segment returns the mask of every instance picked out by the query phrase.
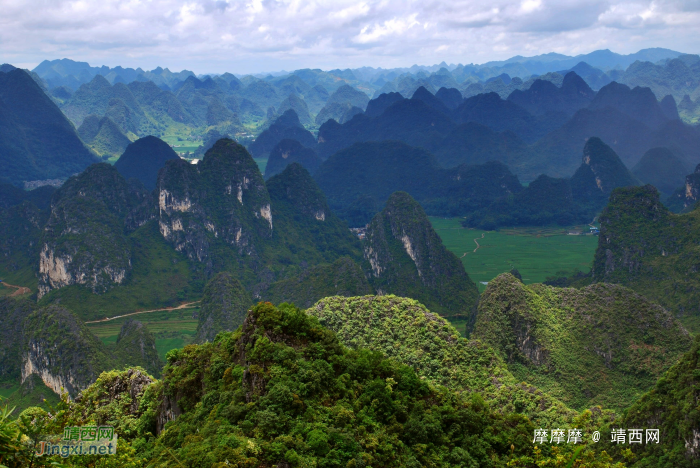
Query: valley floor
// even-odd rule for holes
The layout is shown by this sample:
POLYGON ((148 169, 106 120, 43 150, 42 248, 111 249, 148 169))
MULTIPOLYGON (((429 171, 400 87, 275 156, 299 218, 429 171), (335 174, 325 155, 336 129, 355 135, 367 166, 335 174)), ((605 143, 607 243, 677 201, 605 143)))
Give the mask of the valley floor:
MULTIPOLYGON (((183 347, 191 343, 197 328, 197 321, 196 314, 199 310, 199 306, 194 307, 159 311, 139 315, 136 319, 145 324, 155 337, 156 348, 161 359, 165 360, 165 356, 169 350, 183 347)), ((107 346, 115 344, 123 323, 130 318, 125 316, 113 320, 88 323, 88 328, 107 346)))
POLYGON ((450 219, 431 217, 432 226, 440 236, 444 245, 462 261, 467 272, 478 285, 480 292, 485 291, 486 283, 501 273, 509 271, 514 268, 518 270, 525 284, 544 282, 546 278, 563 272, 570 274, 577 270, 589 272, 598 241, 598 236, 586 235, 590 226, 574 226, 570 227, 501 229, 500 231, 486 231, 462 228, 459 217, 450 219), (575 236, 569 233, 582 233, 575 236))

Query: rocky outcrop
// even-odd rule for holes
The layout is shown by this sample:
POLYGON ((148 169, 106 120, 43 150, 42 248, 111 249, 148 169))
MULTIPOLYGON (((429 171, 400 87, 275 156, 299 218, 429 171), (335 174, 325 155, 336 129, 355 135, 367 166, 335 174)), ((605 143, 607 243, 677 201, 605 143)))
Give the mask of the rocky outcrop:
POLYGON ((110 411, 103 411, 114 406, 120 406, 120 412, 122 416, 129 416, 137 418, 143 413, 140 403, 143 395, 148 387, 156 381, 152 377, 139 368, 129 368, 122 371, 114 371, 102 374, 96 382, 78 395, 75 399, 77 411, 84 416, 93 415, 97 424, 107 424, 113 417, 110 411))
POLYGON ((44 228, 39 256, 39 298, 52 290, 76 284, 87 286, 95 293, 101 293, 125 281, 131 269, 131 250, 125 234, 124 220, 132 210, 145 200, 147 195, 127 183, 113 167, 107 164, 95 164, 78 176, 70 179, 54 196, 49 219, 44 228))
POLYGON ((597 281, 606 281, 626 283, 631 278, 643 273, 642 266, 645 261, 659 255, 664 256, 678 252, 680 239, 669 229, 672 225, 671 214, 661 203, 658 191, 651 184, 641 187, 619 189, 612 194, 608 205, 599 216, 600 226, 599 244, 595 254, 593 269, 593 278, 597 281))
POLYGON ((445 315, 461 315, 472 318, 478 298, 477 286, 471 281, 459 259, 445 248, 420 205, 405 192, 396 192, 389 199, 383 211, 375 216, 367 229, 364 251, 365 258, 370 264, 370 282, 378 292, 413 298, 420 301, 433 311, 445 315))
POLYGON ((22 356, 22 371, 21 378, 23 383, 30 375, 38 375, 47 387, 51 388, 56 394, 73 393, 76 391, 77 381, 73 368, 68 369, 66 373, 54 373, 50 370, 51 364, 50 360, 47 354, 40 344, 34 342, 29 344, 29 348, 22 356))
POLYGON ((666 310, 626 287, 602 283, 591 285, 581 289, 552 287, 539 284, 526 285, 506 272, 491 281, 480 299, 476 324, 472 337, 494 348, 509 365, 515 376, 521 381, 536 382, 538 387, 558 397, 573 408, 580 409, 596 404, 609 408, 623 409, 633 402, 638 394, 649 389, 664 372, 691 344, 691 334, 666 310))
POLYGON ((72 397, 92 383, 101 372, 116 367, 116 361, 107 351, 101 343, 74 314, 56 305, 52 305, 35 311, 23 321, 23 330, 20 348, 21 376, 22 382, 33 374, 38 375, 47 386, 57 393, 67 393, 72 397))
POLYGON ((584 147, 582 164, 571 178, 572 191, 576 199, 585 202, 587 198, 597 197, 605 199, 617 187, 640 185, 638 179, 631 174, 614 150, 597 137, 593 137, 588 139, 584 147))
POLYGON ((686 176, 685 179, 685 184, 669 197, 669 198, 665 203, 670 209, 676 212, 686 212, 692 209, 697 201, 700 200, 700 165, 698 165, 693 173, 686 176))
POLYGON ((274 222, 271 211, 269 195, 256 163, 245 149, 230 139, 221 139, 211 148, 199 164, 193 165, 183 160, 167 161, 165 168, 160 172, 156 190, 158 197, 158 220, 161 234, 177 250, 184 253, 192 260, 212 266, 211 250, 217 241, 223 242, 243 255, 255 257, 259 254, 256 245, 258 240, 272 237, 274 222))

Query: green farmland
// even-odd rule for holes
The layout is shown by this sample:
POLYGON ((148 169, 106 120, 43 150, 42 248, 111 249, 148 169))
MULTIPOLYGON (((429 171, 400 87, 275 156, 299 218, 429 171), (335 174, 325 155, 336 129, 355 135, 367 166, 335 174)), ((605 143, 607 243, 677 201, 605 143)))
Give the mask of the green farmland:
POLYGON ((525 284, 543 282, 549 276, 554 276, 561 272, 571 273, 577 270, 589 272, 599 237, 591 235, 569 235, 568 232, 578 231, 585 234, 589 229, 588 225, 565 228, 537 228, 503 229, 499 231, 486 231, 462 228, 459 219, 448 219, 432 217, 431 222, 447 248, 460 258, 473 281, 477 282, 480 292, 485 290, 485 283, 502 273, 515 268, 519 271, 525 284), (475 238, 480 247, 475 251, 476 245, 475 238))
POLYGON ((111 346, 115 345, 122 325, 129 318, 142 322, 154 335, 158 354, 164 361, 166 353, 172 349, 181 348, 192 342, 197 326, 197 320, 192 314, 198 311, 199 307, 192 308, 145 313, 104 322, 87 324, 90 330, 106 345, 111 346))

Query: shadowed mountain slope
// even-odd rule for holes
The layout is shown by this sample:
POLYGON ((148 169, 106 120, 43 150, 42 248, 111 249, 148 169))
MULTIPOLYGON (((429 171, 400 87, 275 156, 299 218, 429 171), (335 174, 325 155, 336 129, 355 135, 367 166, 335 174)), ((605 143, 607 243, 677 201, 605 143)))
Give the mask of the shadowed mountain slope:
POLYGON ((663 148, 653 148, 646 152, 632 170, 636 177, 644 183, 653 185, 666 197, 672 194, 678 187, 682 186, 685 180, 685 176, 689 171, 686 163, 669 149, 663 148))
POLYGON ((164 167, 166 161, 179 158, 169 145, 156 137, 150 136, 140 139, 130 144, 114 165, 114 166, 122 175, 126 179, 137 178, 149 191, 155 188, 159 170, 164 167))
POLYGON ((316 141, 312 134, 302 126, 296 113, 290 109, 285 112, 282 116, 278 117, 272 125, 268 129, 264 130, 248 148, 252 155, 257 158, 261 158, 268 157, 273 148, 284 139, 289 139, 296 140, 307 148, 314 148, 316 145, 316 141))
POLYGON ((79 139, 73 126, 52 101, 26 72, 20 69, 15 69, 5 73, 0 71, 0 162, 3 168, 0 180, 17 185, 24 181, 65 178, 82 170, 97 160, 79 139))
POLYGON ((265 178, 267 179, 281 172, 290 164, 296 162, 302 165, 312 174, 318 169, 322 162, 313 149, 304 146, 296 140, 284 139, 279 142, 272 150, 268 159, 265 171, 265 178))

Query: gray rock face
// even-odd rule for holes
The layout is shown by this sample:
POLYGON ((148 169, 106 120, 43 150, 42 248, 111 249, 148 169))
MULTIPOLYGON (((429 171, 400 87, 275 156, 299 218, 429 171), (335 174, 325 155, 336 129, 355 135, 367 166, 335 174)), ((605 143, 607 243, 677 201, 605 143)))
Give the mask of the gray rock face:
POLYGON ((372 284, 379 294, 393 294, 414 298, 425 304, 430 310, 445 315, 463 315, 473 317, 478 299, 478 292, 476 286, 471 280, 457 257, 445 248, 420 205, 405 192, 395 192, 389 199, 383 211, 375 216, 367 230, 364 252, 365 258, 371 265, 370 275, 372 284))
POLYGON ((256 239, 271 238, 273 230, 273 222, 268 193, 257 165, 245 148, 228 139, 222 139, 216 143, 199 164, 193 165, 181 160, 168 161, 164 169, 160 172, 157 187, 158 219, 161 235, 177 250, 184 253, 192 260, 210 265, 211 246, 218 240, 235 247, 242 254, 253 257, 257 256, 256 239))
POLYGON ((131 269, 131 250, 124 232, 123 220, 131 210, 145 198, 145 193, 134 190, 112 166, 103 163, 92 166, 78 176, 69 179, 53 198, 50 217, 44 228, 39 255, 39 298, 54 289, 76 284, 85 285, 96 293, 103 293, 115 285, 123 283, 131 269))

